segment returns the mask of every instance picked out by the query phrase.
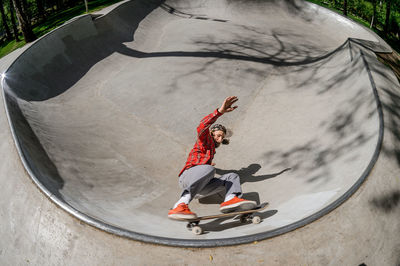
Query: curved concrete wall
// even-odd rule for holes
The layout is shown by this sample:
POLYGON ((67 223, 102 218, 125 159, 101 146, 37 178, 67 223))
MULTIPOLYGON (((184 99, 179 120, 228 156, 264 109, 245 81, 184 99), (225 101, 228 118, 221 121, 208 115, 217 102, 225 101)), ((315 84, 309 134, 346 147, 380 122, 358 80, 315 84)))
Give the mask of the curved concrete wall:
MULTIPOLYGON (((350 196, 367 176, 377 157, 381 140, 379 115, 373 84, 365 57, 369 52, 347 38, 358 38, 357 42, 367 46, 377 40, 376 36, 334 13, 300 1, 203 1, 199 2, 173 1, 161 2, 131 1, 122 4, 106 15, 93 20, 91 16, 83 16, 50 33, 35 43, 7 69, 4 85, 6 106, 16 143, 28 172, 43 191, 62 207, 79 218, 104 230, 141 240, 173 245, 207 246, 249 242, 288 231, 313 220, 331 210, 350 196), (259 227, 237 227, 233 225, 210 224, 205 226, 213 233, 197 238, 182 230, 184 226, 166 219, 166 213, 178 196, 177 175, 193 142, 193 131, 201 117, 214 109, 227 94, 239 95, 242 110, 221 120, 233 131, 231 146, 218 151, 216 160, 219 174, 229 170, 241 174, 246 197, 259 201, 270 201, 271 209, 263 213, 265 220, 259 227)), ((193 204, 198 214, 207 214, 220 199, 193 204)))

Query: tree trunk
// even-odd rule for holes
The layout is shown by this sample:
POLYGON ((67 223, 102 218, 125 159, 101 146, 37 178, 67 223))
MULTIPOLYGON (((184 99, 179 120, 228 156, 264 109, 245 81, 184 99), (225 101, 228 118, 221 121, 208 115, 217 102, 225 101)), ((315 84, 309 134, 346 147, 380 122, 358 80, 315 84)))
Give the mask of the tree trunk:
POLYGON ((16 23, 15 16, 15 11, 14 9, 12 0, 9 0, 9 8, 11 19, 13 31, 14 37, 14 39, 18 42, 20 41, 18 35, 19 35, 19 31, 16 23))
POLYGON ((384 33, 387 34, 388 34, 389 28, 390 18, 391 8, 391 4, 392 0, 387 0, 386 3, 386 16, 384 28, 384 33))
POLYGON ((45 12, 43 2, 43 0, 36 0, 36 5, 38 10, 39 16, 42 20, 45 18, 45 12))
POLYGON ((6 36, 7 40, 11 40, 12 38, 11 32, 7 22, 7 18, 5 14, 3 0, 0 0, 0 9, 1 17, 4 28, 6 32, 6 36))
POLYGON ((348 3, 347 0, 344 0, 343 9, 343 13, 346 17, 348 15, 347 10, 348 7, 347 6, 348 3))
POLYGON ((27 0, 20 0, 22 4, 22 9, 24 13, 25 13, 28 18, 32 17, 30 15, 30 11, 29 13, 28 7, 27 0))
POLYGON ((57 11, 59 11, 63 9, 63 1, 61 0, 56 0, 56 3, 57 11))
POLYGON ((86 13, 88 13, 88 4, 87 0, 84 0, 85 3, 86 13))
POLYGON ((25 40, 27 43, 30 42, 34 41, 36 38, 32 30, 31 24, 29 18, 25 13, 23 8, 23 4, 21 0, 12 0, 14 5, 19 24, 25 40))
POLYGON ((377 9, 376 5, 377 5, 376 1, 378 0, 372 0, 373 8, 373 14, 370 25, 370 28, 373 28, 374 27, 376 15, 377 9))

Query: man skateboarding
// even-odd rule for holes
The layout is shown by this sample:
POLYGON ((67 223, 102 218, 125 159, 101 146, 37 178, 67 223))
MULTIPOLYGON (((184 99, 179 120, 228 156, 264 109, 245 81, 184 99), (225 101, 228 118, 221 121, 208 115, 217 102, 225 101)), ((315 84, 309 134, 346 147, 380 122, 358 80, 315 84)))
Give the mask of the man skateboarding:
POLYGON ((180 198, 169 212, 168 217, 172 219, 192 219, 198 216, 190 210, 188 206, 192 199, 196 196, 206 196, 211 195, 223 189, 226 193, 224 202, 220 206, 220 212, 225 213, 252 209, 256 207, 256 202, 247 200, 241 198, 242 194, 239 175, 233 173, 229 173, 217 178, 214 176, 216 171, 212 162, 215 153, 215 149, 222 144, 226 144, 229 142, 225 139, 226 133, 226 128, 218 124, 211 126, 217 119, 225 113, 235 110, 238 106, 231 106, 239 99, 235 96, 231 96, 226 98, 221 106, 212 113, 203 118, 197 128, 198 135, 197 140, 187 159, 185 166, 179 174, 179 184, 183 191, 180 198))

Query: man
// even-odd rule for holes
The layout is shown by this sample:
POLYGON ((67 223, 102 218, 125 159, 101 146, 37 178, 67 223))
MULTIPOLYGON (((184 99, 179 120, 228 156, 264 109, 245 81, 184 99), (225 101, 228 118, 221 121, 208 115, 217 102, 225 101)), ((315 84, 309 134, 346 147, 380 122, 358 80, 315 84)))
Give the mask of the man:
POLYGON ((179 174, 179 184, 183 189, 181 197, 168 214, 168 217, 172 219, 188 219, 195 218, 198 216, 190 210, 188 206, 191 201, 194 197, 202 197, 214 194, 222 189, 226 192, 225 200, 220 206, 220 211, 226 213, 236 211, 253 209, 256 205, 256 202, 247 200, 241 198, 242 194, 239 175, 233 173, 229 173, 224 175, 219 178, 215 178, 215 171, 213 160, 216 148, 223 144, 227 144, 230 142, 225 138, 226 134, 226 130, 224 126, 217 124, 211 126, 222 114, 235 110, 238 106, 231 106, 239 99, 235 96, 231 96, 226 98, 221 106, 212 113, 203 118, 197 128, 198 135, 197 140, 187 159, 185 166, 179 174))

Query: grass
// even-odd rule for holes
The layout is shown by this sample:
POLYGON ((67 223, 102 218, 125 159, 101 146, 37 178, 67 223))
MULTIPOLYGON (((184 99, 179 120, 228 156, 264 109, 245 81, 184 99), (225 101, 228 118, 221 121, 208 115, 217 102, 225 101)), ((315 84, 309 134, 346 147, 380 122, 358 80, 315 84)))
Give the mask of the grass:
MULTIPOLYGON (((49 15, 44 21, 37 23, 33 26, 33 31, 36 36, 40 37, 58 27, 67 21, 75 17, 86 13, 85 4, 81 4, 74 7, 49 15)), ((6 42, 0 44, 0 58, 25 45, 26 43, 23 39, 22 34, 19 37, 21 41, 17 42, 14 40, 6 42)), ((122 0, 91 0, 88 4, 89 13, 94 12, 121 1, 122 0)))
POLYGON ((0 58, 4 57, 5 56, 15 50, 19 48, 24 46, 26 44, 25 41, 21 41, 17 42, 15 40, 10 42, 2 43, 0 46, 0 58))

